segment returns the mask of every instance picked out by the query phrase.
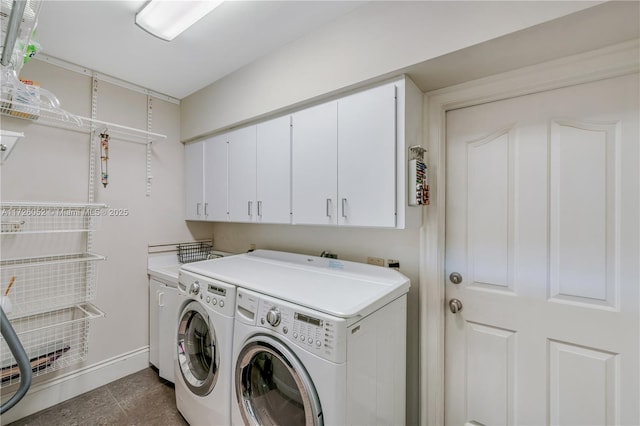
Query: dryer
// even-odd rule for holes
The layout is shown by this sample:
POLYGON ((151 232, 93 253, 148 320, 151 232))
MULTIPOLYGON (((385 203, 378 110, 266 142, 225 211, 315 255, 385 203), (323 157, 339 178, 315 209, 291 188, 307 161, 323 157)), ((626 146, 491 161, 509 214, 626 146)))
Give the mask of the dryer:
POLYGON ((251 253, 218 260, 210 265, 200 265, 199 273, 238 285, 234 323, 232 381, 232 425, 242 425, 405 424, 406 378, 406 295, 410 285, 408 279, 397 271, 365 264, 287 253, 260 250, 251 253))
POLYGON ((177 355, 175 363, 175 391, 177 408, 185 419, 192 425, 230 425, 232 351, 233 321, 235 307, 236 287, 227 283, 192 273, 181 269, 179 273, 178 292, 178 303, 179 309, 176 345, 177 355))

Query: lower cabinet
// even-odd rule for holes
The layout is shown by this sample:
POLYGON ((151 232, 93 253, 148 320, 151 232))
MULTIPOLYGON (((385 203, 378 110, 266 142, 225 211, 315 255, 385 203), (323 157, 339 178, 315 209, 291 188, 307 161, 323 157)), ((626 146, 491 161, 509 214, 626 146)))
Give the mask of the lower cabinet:
POLYGON ((149 297, 149 308, 150 316, 149 320, 150 328, 150 341, 149 345, 150 363, 159 369, 159 376, 173 383, 174 381, 174 367, 175 355, 177 351, 175 342, 177 333, 178 309, 178 304, 177 287, 154 278, 150 278, 149 297))

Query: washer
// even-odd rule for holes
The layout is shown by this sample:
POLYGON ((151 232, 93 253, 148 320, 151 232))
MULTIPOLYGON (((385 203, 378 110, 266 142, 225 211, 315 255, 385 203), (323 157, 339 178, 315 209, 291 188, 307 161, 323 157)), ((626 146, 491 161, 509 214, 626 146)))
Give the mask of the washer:
POLYGON ((405 424, 406 368, 406 295, 410 285, 408 279, 397 271, 365 264, 287 253, 260 250, 252 253, 221 259, 200 269, 201 273, 238 286, 233 340, 232 425, 274 425, 405 424))
POLYGON ((232 350, 232 343, 236 290, 235 286, 183 270, 186 265, 179 271, 178 294, 179 313, 177 331, 177 355, 175 365, 175 391, 177 408, 185 419, 192 425, 230 425, 232 350))

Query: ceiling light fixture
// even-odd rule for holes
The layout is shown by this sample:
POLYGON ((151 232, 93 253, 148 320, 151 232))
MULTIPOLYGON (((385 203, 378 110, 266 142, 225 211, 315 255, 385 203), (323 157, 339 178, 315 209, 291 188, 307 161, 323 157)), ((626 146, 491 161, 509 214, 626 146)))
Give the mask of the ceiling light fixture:
POLYGON ((186 1, 168 0, 150 0, 141 11, 136 14, 135 23, 140 27, 151 34, 163 40, 170 41, 221 4, 223 0, 186 1))

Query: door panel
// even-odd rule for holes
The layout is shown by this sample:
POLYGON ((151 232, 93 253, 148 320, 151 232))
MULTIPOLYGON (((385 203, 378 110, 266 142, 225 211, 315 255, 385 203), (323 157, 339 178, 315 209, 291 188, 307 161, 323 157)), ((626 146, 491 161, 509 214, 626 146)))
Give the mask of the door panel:
POLYGON ((198 142, 190 143, 184 145, 185 155, 185 216, 186 220, 203 220, 203 208, 204 188, 203 184, 204 160, 204 140, 198 142))
POLYGON ((230 132, 226 135, 228 142, 228 168, 229 177, 228 194, 229 220, 233 222, 247 222, 254 221, 257 213, 256 192, 256 126, 251 126, 230 132))
POLYGON ((445 281, 447 302, 454 297, 462 301, 463 309, 455 315, 446 307, 445 419, 447 424, 599 424, 640 424, 640 418, 639 283, 640 192, 639 187, 638 75, 631 75, 447 112, 446 276, 455 271, 464 276, 461 284, 445 281))
POLYGON ((228 182, 228 163, 227 152, 228 146, 226 138, 222 135, 211 138, 205 142, 205 164, 204 168, 205 202, 204 215, 206 220, 211 221, 226 221, 228 218, 228 196, 227 192, 228 182))
POLYGON ((343 98, 338 101, 338 221, 339 225, 390 227, 395 227, 396 223, 396 93, 394 84, 388 84, 343 98))
POLYGON ((297 224, 337 224, 337 105, 335 101, 316 106, 294 113, 292 119, 292 223, 297 224))
POLYGON ((257 125, 257 204, 257 221, 264 223, 290 223, 291 199, 291 135, 290 116, 284 116, 257 125))

